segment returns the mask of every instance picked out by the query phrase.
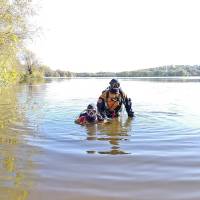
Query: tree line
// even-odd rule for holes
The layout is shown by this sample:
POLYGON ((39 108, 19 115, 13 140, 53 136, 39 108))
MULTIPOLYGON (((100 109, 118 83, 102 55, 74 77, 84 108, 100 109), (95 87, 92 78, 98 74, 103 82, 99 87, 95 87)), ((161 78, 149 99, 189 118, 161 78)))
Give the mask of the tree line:
POLYGON ((181 76, 200 76, 200 65, 196 65, 192 66, 188 65, 168 65, 170 66, 165 66, 153 68, 138 70, 133 71, 113 72, 99 72, 95 73, 85 72, 76 73, 68 71, 57 70, 53 70, 46 66, 41 66, 40 69, 44 74, 45 77, 162 77, 181 76))
POLYGON ((52 70, 50 67, 46 66, 41 66, 41 68, 45 77, 72 77, 73 75, 73 73, 69 71, 65 71, 57 69, 58 70, 52 70))
POLYGON ((114 72, 105 72, 89 73, 83 72, 85 73, 72 73, 72 76, 79 77, 159 77, 178 76, 200 76, 200 65, 196 65, 192 66, 188 65, 168 65, 170 66, 165 66, 154 68, 145 69, 132 71, 114 72))

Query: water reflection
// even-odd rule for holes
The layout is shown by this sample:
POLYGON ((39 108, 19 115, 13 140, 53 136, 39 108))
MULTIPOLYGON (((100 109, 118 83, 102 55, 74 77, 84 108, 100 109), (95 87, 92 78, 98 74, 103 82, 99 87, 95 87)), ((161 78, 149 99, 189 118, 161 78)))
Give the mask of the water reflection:
POLYGON ((1 88, 0 91, 0 199, 11 200, 24 200, 28 198, 28 189, 30 188, 31 182, 29 178, 26 174, 28 170, 32 169, 33 165, 31 160, 32 152, 29 152, 27 148, 24 152, 25 144, 22 138, 23 131, 24 132, 28 133, 28 129, 22 128, 22 126, 24 119, 22 112, 19 112, 19 109, 17 99, 17 93, 19 92, 19 88, 15 87, 16 88, 1 88))
POLYGON ((46 83, 58 82, 69 81, 73 78, 70 77, 52 77, 54 78, 50 77, 46 77, 45 80, 46 83))
POLYGON ((128 140, 129 140, 130 134, 132 134, 131 128, 132 126, 133 119, 129 118, 124 119, 122 118, 117 118, 115 119, 114 119, 108 123, 103 124, 89 125, 85 126, 87 133, 87 138, 85 138, 89 141, 93 140, 94 141, 98 141, 100 146, 101 146, 105 147, 105 141, 106 143, 106 148, 107 148, 107 144, 109 144, 109 150, 88 150, 87 153, 92 154, 98 153, 99 154, 110 154, 114 155, 123 154, 131 154, 125 150, 122 149, 122 142, 128 140))

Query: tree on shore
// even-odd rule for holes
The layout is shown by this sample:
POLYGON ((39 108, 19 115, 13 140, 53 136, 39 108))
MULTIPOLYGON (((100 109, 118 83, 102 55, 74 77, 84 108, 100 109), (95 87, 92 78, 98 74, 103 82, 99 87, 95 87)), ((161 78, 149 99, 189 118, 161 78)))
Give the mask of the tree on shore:
POLYGON ((32 51, 28 50, 24 50, 23 54, 22 59, 24 63, 25 73, 27 73, 29 75, 33 75, 34 69, 35 71, 38 67, 39 69, 40 64, 38 59, 34 53, 32 51))
POLYGON ((28 23, 28 18, 34 14, 31 0, 0 0, 0 82, 5 82, 16 81, 20 76, 20 67, 19 52, 23 49, 24 41, 29 38, 32 33, 30 26, 28 23))

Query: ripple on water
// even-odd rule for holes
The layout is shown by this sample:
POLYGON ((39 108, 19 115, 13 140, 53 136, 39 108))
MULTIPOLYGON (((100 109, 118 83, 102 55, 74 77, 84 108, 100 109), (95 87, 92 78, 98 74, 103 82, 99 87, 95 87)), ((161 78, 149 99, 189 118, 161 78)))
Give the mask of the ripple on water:
MULTIPOLYGON (((14 197, 9 199, 26 199, 30 193, 29 200, 40 199, 84 199, 131 199, 152 200, 161 199, 170 200, 187 199, 199 200, 200 160, 198 152, 200 143, 199 114, 198 109, 190 108, 198 103, 186 101, 185 87, 197 93, 200 89, 194 85, 170 84, 142 82, 127 80, 121 83, 129 88, 128 94, 136 97, 134 104, 136 116, 132 121, 128 119, 125 112, 122 112, 122 117, 108 124, 89 126, 80 126, 74 123, 75 117, 85 108, 88 103, 96 102, 96 97, 100 94, 102 87, 97 91, 97 86, 106 81, 86 79, 88 80, 71 80, 34 86, 28 85, 21 88, 15 97, 7 96, 10 102, 0 101, 0 119, 4 127, 0 129, 0 174, 1 178, 0 199, 9 193, 14 197), (91 85, 89 95, 86 91, 82 91, 80 99, 75 91, 80 91, 80 84, 84 89, 91 85), (36 185, 29 186, 31 180, 35 181, 36 185), (15 190, 22 194, 13 195, 15 190), (180 95, 175 95, 178 90, 180 95), (67 92, 72 88, 73 92, 67 92)), ((190 91, 190 96, 195 97, 190 91)))

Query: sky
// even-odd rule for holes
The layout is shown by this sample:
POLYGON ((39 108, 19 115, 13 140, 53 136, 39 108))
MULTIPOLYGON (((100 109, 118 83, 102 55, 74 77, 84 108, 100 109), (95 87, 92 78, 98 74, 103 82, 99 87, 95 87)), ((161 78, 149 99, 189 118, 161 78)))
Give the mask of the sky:
POLYGON ((37 24, 41 27, 41 32, 39 37, 35 37, 30 47, 36 54, 43 64, 47 65, 53 69, 58 69, 75 72, 123 71, 128 71, 166 65, 179 65, 177 64, 191 65, 200 64, 200 57, 199 53, 200 45, 200 1, 198 0, 58 0, 54 1, 42 0, 38 2, 40 7, 38 11, 38 15, 35 19, 37 24))

